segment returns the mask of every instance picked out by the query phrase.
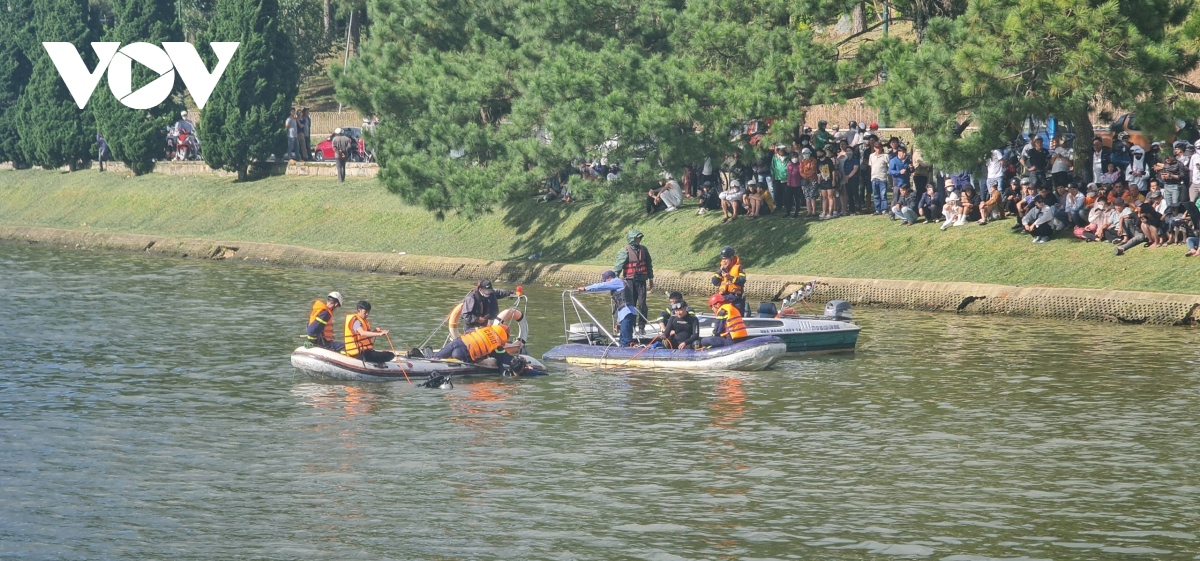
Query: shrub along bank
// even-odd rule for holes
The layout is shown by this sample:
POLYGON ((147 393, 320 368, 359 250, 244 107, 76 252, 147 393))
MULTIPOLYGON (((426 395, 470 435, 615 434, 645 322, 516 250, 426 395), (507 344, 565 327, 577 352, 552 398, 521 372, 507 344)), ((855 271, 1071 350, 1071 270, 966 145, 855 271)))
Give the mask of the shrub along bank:
POLYGON ((1183 258, 1184 248, 1138 249, 1116 258, 1110 246, 1057 238, 1048 244, 1031 245, 1028 235, 1010 233, 1009 222, 958 227, 944 232, 931 225, 904 227, 883 217, 859 216, 826 221, 795 221, 772 216, 722 225, 719 213, 696 217, 693 206, 647 218, 634 197, 615 197, 612 201, 568 205, 518 200, 472 220, 454 216, 439 220, 425 210, 404 204, 374 180, 349 180, 341 185, 329 178, 278 176, 242 184, 214 176, 130 176, 114 173, 25 170, 0 172, 0 224, 286 244, 336 251, 386 252, 519 261, 535 255, 541 261, 609 266, 629 227, 641 229, 657 267, 679 270, 713 269, 720 246, 735 245, 752 273, 964 282, 1186 293, 1200 292, 1199 261, 1183 258))

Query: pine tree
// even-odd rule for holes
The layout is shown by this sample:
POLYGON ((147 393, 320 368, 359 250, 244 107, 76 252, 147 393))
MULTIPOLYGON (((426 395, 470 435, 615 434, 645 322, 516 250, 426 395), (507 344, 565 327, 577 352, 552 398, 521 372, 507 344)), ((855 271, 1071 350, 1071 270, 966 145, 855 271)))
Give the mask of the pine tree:
POLYGON ((27 160, 21 147, 16 120, 18 104, 31 77, 32 65, 25 50, 35 44, 32 25, 33 15, 32 5, 24 1, 0 1, 0 161, 11 161, 16 166, 20 167, 26 164, 27 160))
MULTIPOLYGON (((17 109, 16 123, 22 151, 31 163, 52 170, 67 164, 73 170, 78 161, 91 160, 95 132, 90 111, 78 108, 48 55, 40 44, 25 51, 32 63, 32 75, 17 109)), ((58 41, 71 43, 82 50, 84 63, 92 69, 97 62, 89 44, 96 39, 96 32, 90 25, 91 19, 87 0, 43 0, 33 5, 33 19, 38 41, 58 41)))
MULTIPOLYGON (((95 115, 97 127, 108 143, 115 158, 125 163, 137 175, 153 171, 155 159, 162 158, 165 152, 166 129, 184 107, 181 102, 183 89, 181 80, 177 77, 175 94, 156 107, 146 110, 131 109, 122 104, 102 85, 87 108, 95 115)), ((182 31, 177 21, 175 0, 116 0, 114 4, 117 24, 105 32, 104 40, 124 45, 136 42, 145 42, 156 45, 169 41, 182 41, 182 31)), ((158 76, 140 64, 134 64, 132 82, 134 91, 158 76)))
POLYGON ((203 139, 205 160, 210 166, 236 172, 240 181, 246 179, 248 167, 255 162, 263 162, 273 154, 283 154, 286 149, 286 137, 283 125, 299 87, 299 69, 295 62, 291 40, 280 28, 278 0, 218 0, 216 13, 201 42, 235 41, 241 43, 204 108, 198 134, 203 139))

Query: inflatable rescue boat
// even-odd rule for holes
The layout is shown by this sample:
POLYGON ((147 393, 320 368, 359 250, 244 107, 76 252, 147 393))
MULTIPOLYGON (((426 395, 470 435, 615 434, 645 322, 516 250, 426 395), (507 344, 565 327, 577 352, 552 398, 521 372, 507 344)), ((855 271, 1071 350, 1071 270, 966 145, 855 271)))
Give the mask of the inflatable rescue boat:
POLYGON ((526 364, 523 370, 510 373, 500 366, 494 358, 489 357, 475 363, 466 363, 451 359, 444 360, 399 356, 392 361, 383 363, 370 363, 341 353, 318 347, 309 348, 299 347, 291 354, 291 363, 296 369, 315 379, 374 382, 403 381, 423 381, 433 376, 446 375, 469 377, 511 375, 530 376, 547 374, 545 366, 535 358, 527 355, 518 355, 514 358, 522 359, 526 364))

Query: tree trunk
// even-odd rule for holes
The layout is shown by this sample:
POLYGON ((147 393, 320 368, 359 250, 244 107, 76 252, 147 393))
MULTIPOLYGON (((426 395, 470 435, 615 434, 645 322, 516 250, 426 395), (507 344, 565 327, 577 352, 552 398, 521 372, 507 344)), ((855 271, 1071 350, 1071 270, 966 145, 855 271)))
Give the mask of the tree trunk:
MULTIPOLYGON (((1070 116, 1075 133, 1075 137, 1073 145, 1074 151, 1074 157, 1075 175, 1086 178, 1091 176, 1091 161, 1092 155, 1091 150, 1094 128, 1088 113, 1083 111, 1082 113, 1070 116)), ((1095 182, 1098 179, 1093 177, 1089 180, 1095 182)))
POLYGON ((365 16, 365 10, 356 10, 354 12, 350 30, 351 44, 350 51, 353 56, 358 56, 359 52, 360 36, 361 35, 362 21, 365 16))
POLYGON ((856 3, 852 12, 852 26, 851 33, 854 34, 864 33, 866 28, 865 2, 861 2, 856 3))
POLYGON ((326 40, 330 39, 332 31, 333 9, 332 0, 324 0, 323 10, 324 37, 326 40))
POLYGON ((241 183, 247 181, 247 168, 244 164, 238 167, 237 172, 237 182, 241 183))

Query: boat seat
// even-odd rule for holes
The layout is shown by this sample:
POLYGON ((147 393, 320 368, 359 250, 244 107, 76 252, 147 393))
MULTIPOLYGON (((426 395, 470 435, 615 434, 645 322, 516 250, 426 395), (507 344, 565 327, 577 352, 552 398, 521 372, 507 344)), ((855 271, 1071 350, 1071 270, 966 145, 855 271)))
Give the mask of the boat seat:
POLYGON ((774 318, 778 312, 776 305, 772 302, 760 302, 758 307, 757 314, 760 317, 774 318))

